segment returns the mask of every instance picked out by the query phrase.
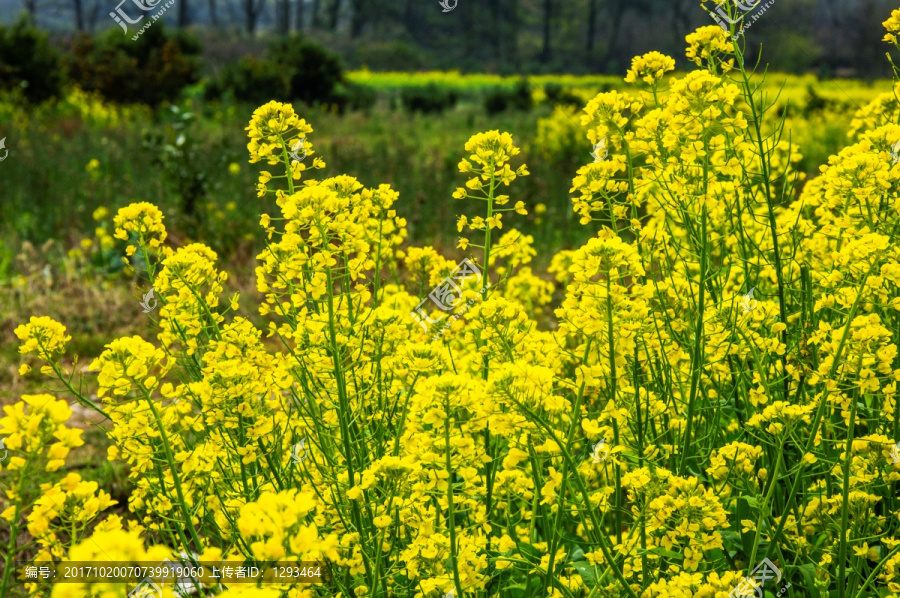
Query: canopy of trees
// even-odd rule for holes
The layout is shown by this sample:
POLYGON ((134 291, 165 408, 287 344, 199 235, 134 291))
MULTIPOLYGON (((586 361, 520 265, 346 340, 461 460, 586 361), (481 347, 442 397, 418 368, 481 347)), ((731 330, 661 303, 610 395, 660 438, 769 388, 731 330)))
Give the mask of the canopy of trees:
MULTIPOLYGON (((632 56, 654 49, 683 57, 684 36, 699 25, 714 23, 696 0, 458 0, 455 9, 445 13, 438 0, 176 0, 177 9, 167 11, 167 20, 180 27, 193 27, 205 34, 229 33, 249 39, 264 35, 286 35, 301 31, 339 53, 349 66, 368 66, 374 69, 457 69, 465 71, 524 72, 624 72, 632 56)), ((776 0, 747 35, 754 49, 762 44, 766 61, 777 70, 872 77, 890 74, 882 69, 884 51, 877 39, 869 35, 897 2, 886 0, 776 0)), ((90 32, 117 26, 108 15, 120 0, 23 0, 0 5, 0 22, 12 23, 23 10, 33 23, 56 32, 79 30, 90 32)))

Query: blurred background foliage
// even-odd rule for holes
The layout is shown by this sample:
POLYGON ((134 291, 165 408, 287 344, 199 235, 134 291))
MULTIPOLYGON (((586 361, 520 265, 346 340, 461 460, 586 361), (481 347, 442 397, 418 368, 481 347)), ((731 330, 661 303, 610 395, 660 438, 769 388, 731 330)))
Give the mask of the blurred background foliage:
MULTIPOLYGON (((193 31, 202 42, 206 74, 214 73, 244 56, 264 57, 270 38, 302 34, 339 55, 350 69, 368 68, 376 71, 454 70, 505 74, 536 73, 618 73, 624 71, 632 57, 655 49, 676 57, 683 68, 684 36, 699 25, 711 22, 699 0, 451 0, 452 11, 444 13, 438 0, 176 0, 162 18, 180 29, 193 31)), ((764 48, 766 60, 774 70, 797 73, 814 72, 821 77, 850 76, 869 78, 889 75, 878 38, 870 35, 894 6, 887 0, 778 0, 768 8, 766 16, 753 24, 754 49, 764 48)), ((23 14, 27 21, 51 32, 54 45, 65 45, 77 31, 95 35, 107 29, 126 40, 144 23, 131 26, 125 35, 109 16, 119 0, 10 0, 0 3, 0 23, 12 24, 23 14)), ((129 1, 121 9, 135 18, 142 13, 129 1)), ((717 3, 707 0, 707 10, 717 3)))
MULTIPOLYGON (((224 256, 254 254, 258 214, 275 209, 254 196, 255 169, 247 164, 244 127, 253 108, 271 99, 295 102, 316 131, 311 138, 328 167, 325 174, 349 173, 369 186, 390 182, 402 195, 397 209, 408 217, 411 242, 454 246, 456 206, 450 194, 463 180, 456 170, 463 144, 474 130, 501 129, 513 132, 534 175, 525 179, 517 192, 528 205, 544 204, 546 211, 532 217, 532 231, 547 251, 581 244, 591 231, 575 226, 567 192, 577 167, 589 161, 591 147, 580 126, 580 110, 595 93, 626 87, 621 74, 504 75, 453 71, 389 72, 345 69, 341 57, 302 36, 273 37, 263 57, 242 57, 213 76, 203 75, 202 45, 189 33, 157 23, 136 40, 123 39, 118 28, 95 37, 76 35, 68 52, 55 51, 46 34, 24 22, 0 30, 2 64, 13 56, 17 67, 0 70, 0 126, 12 154, 3 167, 5 217, 0 223, 0 279, 10 276, 10 257, 24 240, 39 244, 50 237, 76 246, 93 226, 92 215, 100 206, 113 210, 134 201, 149 201, 164 209, 176 239, 205 241, 224 256), (23 53, 13 51, 24 46, 35 51, 23 53)), ((811 173, 844 143, 852 113, 879 93, 890 89, 889 82, 854 79, 821 80, 815 75, 769 74, 764 83, 778 101, 775 109, 788 120, 792 140, 804 155, 804 168, 811 173)))

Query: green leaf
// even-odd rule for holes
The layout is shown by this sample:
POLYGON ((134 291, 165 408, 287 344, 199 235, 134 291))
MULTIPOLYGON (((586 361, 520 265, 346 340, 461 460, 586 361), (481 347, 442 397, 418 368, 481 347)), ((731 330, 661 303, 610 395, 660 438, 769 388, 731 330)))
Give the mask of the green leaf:
MULTIPOLYGON (((736 525, 736 529, 743 530, 742 520, 754 520, 753 514, 753 510, 758 508, 758 504, 755 498, 746 496, 742 496, 737 499, 737 510, 736 514, 737 518, 736 525)), ((740 534, 742 547, 744 554, 749 555, 752 551, 755 532, 746 532, 741 531, 740 534)))
POLYGON ((741 542, 741 535, 739 530, 728 529, 720 531, 720 534, 727 552, 731 555, 743 550, 743 546, 741 542))
POLYGON ((815 590, 815 581, 817 577, 815 564, 811 563, 808 563, 800 566, 788 568, 787 570, 795 569, 799 571, 803 579, 803 585, 805 590, 812 595, 815 590))
POLYGON ((737 500, 741 500, 745 501, 748 506, 752 509, 758 511, 759 507, 759 503, 755 497, 747 496, 742 496, 737 500))
POLYGON ((596 586, 596 576, 593 565, 592 565, 587 561, 577 561, 570 564, 576 569, 587 587, 592 588, 596 586))
POLYGON ((527 595, 528 590, 527 586, 523 584, 515 584, 517 585, 505 586, 503 589, 503 596, 510 598, 525 598, 528 594, 527 595))
POLYGON ((663 556, 670 558, 679 559, 683 558, 682 554, 677 552, 665 549, 661 547, 655 547, 646 551, 647 553, 656 555, 663 556))

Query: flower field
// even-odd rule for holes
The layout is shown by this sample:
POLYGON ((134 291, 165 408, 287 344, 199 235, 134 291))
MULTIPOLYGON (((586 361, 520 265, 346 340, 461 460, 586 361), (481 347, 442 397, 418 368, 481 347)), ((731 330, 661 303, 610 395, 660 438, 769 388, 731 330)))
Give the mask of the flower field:
MULTIPOLYGON (((149 327, 103 341, 96 355, 73 348, 70 323, 52 313, 35 313, 15 327, 20 376, 35 388, 3 408, 0 429, 6 455, 0 463, 1 596, 110 597, 647 598, 859 598, 900 596, 900 358, 900 85, 874 89, 854 84, 812 95, 819 103, 847 98, 859 107, 827 107, 814 118, 790 108, 777 81, 750 71, 739 42, 714 24, 687 36, 687 56, 695 70, 675 74, 675 60, 656 51, 635 58, 626 76, 602 92, 584 90, 604 81, 564 81, 582 106, 555 105, 535 124, 534 141, 523 148, 517 132, 490 127, 452 148, 455 191, 428 220, 455 243, 424 245, 411 238, 408 214, 394 186, 330 171, 326 126, 275 100, 255 109, 245 129, 248 158, 230 170, 254 177, 257 200, 230 209, 253 210, 254 268, 242 288, 210 244, 170 235, 171 214, 145 200, 90 214, 99 227, 68 260, 92 262, 95 274, 112 259, 138 282, 149 327), (162 576, 140 569, 167 560, 184 564, 241 563, 275 570, 283 563, 315 567, 317 580, 223 581, 196 573, 162 576), (129 490, 121 496, 70 463, 91 442, 103 446, 129 490), (89 564, 136 568, 142 574, 128 580, 87 573, 60 583, 25 571, 50 564, 60 571, 89 564), (526 187, 539 166, 524 157, 574 164, 562 189, 526 187), (566 195, 571 203, 551 222, 546 195, 566 195), (828 126, 841 145, 811 168, 809 158, 830 147, 828 126), (76 412, 92 416, 91 440, 76 412)), ((375 87, 404 86, 402 75, 373 75, 375 87)), ((884 23, 894 50, 900 8, 884 23)), ((443 74, 421 82, 439 85, 463 76, 443 74)), ((96 118, 119 118, 95 105, 96 118)))

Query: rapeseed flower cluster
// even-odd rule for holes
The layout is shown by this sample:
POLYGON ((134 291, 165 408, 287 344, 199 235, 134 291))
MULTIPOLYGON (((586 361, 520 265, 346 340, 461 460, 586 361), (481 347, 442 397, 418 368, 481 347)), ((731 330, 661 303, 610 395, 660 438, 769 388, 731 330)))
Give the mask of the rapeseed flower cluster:
MULTIPOLYGON (((28 528, 43 552, 70 561, 113 558, 124 563, 183 554, 266 562, 323 560, 333 573, 323 586, 289 584, 221 589, 204 583, 196 595, 271 597, 631 597, 727 597, 765 557, 800 596, 900 596, 900 515, 895 498, 900 472, 900 405, 897 401, 900 268, 898 201, 900 171, 890 154, 900 137, 897 100, 882 96, 858 113, 846 146, 808 182, 796 168, 803 156, 784 136, 768 137, 761 122, 772 107, 750 81, 741 48, 712 24, 687 36, 687 55, 700 69, 667 80, 675 60, 655 52, 635 59, 626 77, 636 92, 605 91, 588 101, 581 119, 584 148, 605 140, 610 155, 573 173, 573 211, 596 233, 584 245, 549 256, 551 277, 534 270, 534 239, 515 228, 529 207, 516 198, 516 179, 529 174, 512 134, 497 130, 473 135, 458 168, 468 180, 454 194, 465 206, 456 223, 462 238, 452 260, 431 247, 409 247, 397 193, 386 185, 371 187, 348 175, 312 180, 297 152, 310 156, 312 127, 289 105, 273 102, 257 109, 248 125, 250 161, 278 169, 260 173, 258 192, 271 203, 259 221, 267 243, 256 259, 260 325, 231 313, 240 307, 237 297, 223 299, 227 278, 214 251, 199 243, 171 249, 159 210, 148 204, 126 206, 114 217, 116 238, 141 251, 161 304, 157 336, 113 339, 90 367, 100 406, 67 383, 76 400, 104 414, 112 459, 127 463, 132 490, 124 517, 104 514, 114 500, 72 472, 28 498, 21 471, 58 471, 81 436, 65 426, 69 407, 50 396, 23 397, 0 422, 18 485, 6 489, 4 520, 28 528), (463 257, 478 270, 462 277, 457 265, 463 257)), ((45 362, 44 372, 68 381, 65 326, 44 316, 16 329, 22 351, 45 362)), ((33 595, 113 597, 123 588, 100 583, 32 587, 33 595)))

